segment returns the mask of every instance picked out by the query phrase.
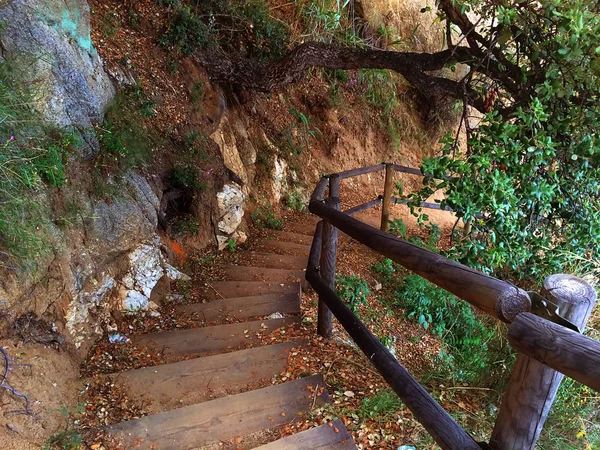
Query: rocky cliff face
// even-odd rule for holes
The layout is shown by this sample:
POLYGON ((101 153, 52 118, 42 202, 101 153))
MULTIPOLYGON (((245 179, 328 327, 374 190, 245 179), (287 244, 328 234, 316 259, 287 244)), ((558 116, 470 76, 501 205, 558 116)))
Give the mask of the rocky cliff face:
MULTIPOLYGON (((9 0, 0 7, 0 22, 5 24, 2 36, 2 57, 10 60, 16 71, 24 77, 24 81, 35 89, 38 98, 37 107, 47 120, 62 127, 74 126, 82 130, 91 128, 93 123, 101 119, 106 106, 114 94, 114 88, 104 71, 96 50, 93 45, 90 35, 90 8, 85 0, 63 0, 41 2, 37 0, 9 0)), ((97 150, 98 144, 92 132, 85 133, 88 151, 97 150)))
MULTIPOLYGON (((55 326, 66 336, 67 340, 83 353, 89 343, 111 324, 110 311, 115 310, 145 310, 152 306, 150 299, 154 288, 161 279, 176 279, 185 276, 168 264, 157 228, 162 193, 159 184, 131 171, 126 177, 120 197, 112 202, 94 200, 84 191, 77 193, 82 222, 68 231, 55 230, 56 244, 53 258, 40 262, 35 274, 6 273, 0 288, 0 296, 14 317, 28 310, 55 320, 55 326)), ((106 73, 90 36, 90 8, 85 0, 69 0, 40 2, 36 0, 9 0, 0 7, 0 21, 6 24, 2 34, 2 56, 36 93, 35 106, 47 121, 61 127, 75 127, 85 138, 82 171, 86 166, 85 161, 99 149, 92 126, 102 120, 105 108, 114 96, 115 88, 106 73)))

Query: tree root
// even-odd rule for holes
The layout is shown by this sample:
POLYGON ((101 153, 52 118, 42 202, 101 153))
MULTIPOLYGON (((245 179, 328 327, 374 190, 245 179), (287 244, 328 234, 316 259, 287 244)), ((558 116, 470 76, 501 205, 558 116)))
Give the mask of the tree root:
POLYGON ((22 414, 31 416, 35 416, 31 408, 31 403, 29 397, 25 394, 19 392, 12 387, 8 383, 8 379, 9 373, 12 369, 11 365, 23 365, 30 366, 27 364, 19 364, 15 363, 11 364, 12 361, 8 354, 4 348, 0 346, 0 352, 4 359, 5 365, 5 369, 4 373, 1 378, 0 388, 8 391, 16 397, 21 398, 25 400, 25 409, 7 411, 7 413, 18 414, 22 414))

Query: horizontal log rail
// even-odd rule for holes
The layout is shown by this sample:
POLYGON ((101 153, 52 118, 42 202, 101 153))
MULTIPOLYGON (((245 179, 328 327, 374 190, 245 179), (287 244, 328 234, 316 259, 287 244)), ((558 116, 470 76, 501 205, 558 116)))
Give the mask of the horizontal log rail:
POLYGON ((306 275, 307 280, 336 318, 386 381, 440 446, 445 450, 479 450, 483 447, 476 443, 411 375, 356 316, 336 294, 321 277, 318 269, 321 254, 323 221, 318 224, 312 243, 306 275))
POLYGON ((493 317, 509 323, 521 312, 530 311, 531 303, 529 296, 526 292, 510 283, 494 278, 423 248, 379 230, 341 212, 328 207, 321 202, 314 201, 309 204, 310 212, 328 221, 341 231, 375 251, 389 258, 473 305, 493 317))
MULTIPOLYGON (((305 278, 319 295, 319 335, 332 336, 332 313, 363 352, 438 444, 444 449, 533 450, 564 374, 600 392, 600 342, 561 326, 565 320, 583 329, 596 301, 596 294, 593 288, 579 278, 568 275, 552 275, 544 280, 542 294, 528 293, 512 284, 492 277, 387 233, 391 204, 408 204, 409 200, 391 196, 395 171, 425 177, 421 170, 389 163, 354 169, 321 178, 312 195, 309 205, 310 212, 322 218, 315 231, 305 278), (509 343, 520 353, 515 366, 489 443, 476 443, 444 410, 390 353, 334 292, 337 239, 337 229, 357 241, 450 292, 493 317, 509 323, 509 343), (384 195, 344 211, 339 211, 340 180, 384 170, 385 174, 384 195), (383 204, 381 231, 351 216, 383 204), (556 318, 547 308, 560 308, 562 322, 554 323, 532 314, 532 297, 536 302, 534 312, 552 320, 556 318), (323 200, 329 184, 329 197, 323 200)), ((420 207, 453 212, 451 208, 428 202, 421 202, 420 207)))
POLYGON ((600 342, 537 316, 529 313, 524 313, 519 315, 509 327, 508 338, 510 345, 518 352, 528 356, 590 387, 600 393, 600 342))

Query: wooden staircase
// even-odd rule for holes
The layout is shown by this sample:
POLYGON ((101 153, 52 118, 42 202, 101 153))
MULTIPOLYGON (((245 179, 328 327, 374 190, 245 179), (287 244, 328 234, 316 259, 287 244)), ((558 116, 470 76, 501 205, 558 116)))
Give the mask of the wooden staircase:
POLYGON ((177 312, 186 315, 195 314, 213 326, 145 334, 133 337, 134 343, 161 351, 167 364, 114 374, 114 379, 124 384, 132 395, 151 404, 152 415, 109 426, 106 431, 126 449, 170 449, 174 450, 219 448, 275 450, 320 449, 348 450, 357 448, 341 420, 320 426, 269 443, 269 431, 303 418, 313 408, 329 403, 329 396, 322 374, 276 384, 271 384, 286 368, 288 354, 292 349, 306 345, 305 341, 291 341, 264 346, 260 336, 283 327, 300 326, 301 291, 306 288, 304 272, 312 239, 310 227, 305 225, 295 231, 273 232, 257 251, 240 252, 240 265, 224 267, 224 281, 213 281, 207 296, 208 302, 177 306, 177 312), (267 318, 276 312, 280 318, 267 318), (245 322, 230 323, 241 319, 245 322))

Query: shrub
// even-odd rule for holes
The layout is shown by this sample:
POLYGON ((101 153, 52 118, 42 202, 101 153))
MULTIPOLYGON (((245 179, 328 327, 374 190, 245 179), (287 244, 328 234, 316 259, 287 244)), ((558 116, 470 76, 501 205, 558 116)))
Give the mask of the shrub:
POLYGON ((277 230, 283 230, 283 223, 281 219, 277 218, 271 206, 270 205, 257 208, 252 214, 251 212, 251 217, 257 225, 267 228, 277 230))
POLYGON ((296 190, 288 193, 286 197, 286 206, 297 211, 302 212, 306 209, 306 204, 305 206, 304 200, 300 191, 296 190))
POLYGON ((168 26, 167 30, 159 40, 160 44, 166 47, 174 49, 186 56, 190 56, 197 48, 209 45, 208 28, 196 14, 189 7, 178 7, 168 26))
POLYGON ((384 282, 388 282, 392 281, 395 271, 394 264, 392 260, 388 258, 384 258, 378 263, 373 263, 371 266, 371 270, 377 274, 381 276, 381 280, 384 282))
POLYGON ((513 357, 506 342, 497 330, 486 324, 483 320, 476 316, 471 306, 421 277, 417 275, 411 275, 405 278, 403 288, 396 292, 397 303, 406 311, 407 317, 418 322, 422 326, 441 338, 450 347, 450 359, 453 366, 452 377, 458 382, 478 383, 485 380, 488 385, 502 383, 508 367, 513 357))
POLYGON ((402 238, 405 238, 407 234, 407 228, 403 220, 399 218, 397 218, 390 221, 389 222, 390 227, 389 228, 390 233, 402 238))
POLYGON ((196 167, 188 165, 183 165, 174 167, 171 172, 170 179, 171 182, 174 187, 184 190, 199 191, 203 191, 207 189, 207 184, 199 180, 201 177, 200 171, 196 167))
POLYGON ((336 275, 336 292, 341 298, 347 302, 351 310, 356 313, 358 309, 358 305, 367 305, 367 296, 371 293, 365 280, 354 275, 344 276, 336 275))

